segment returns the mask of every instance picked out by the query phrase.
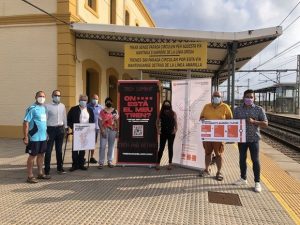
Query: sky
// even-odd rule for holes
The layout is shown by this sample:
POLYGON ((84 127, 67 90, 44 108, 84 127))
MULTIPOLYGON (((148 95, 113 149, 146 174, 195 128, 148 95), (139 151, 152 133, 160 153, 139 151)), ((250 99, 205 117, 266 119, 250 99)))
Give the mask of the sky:
MULTIPOLYGON (((297 69, 297 55, 300 55, 300 3, 287 19, 283 23, 282 22, 288 15, 299 2, 299 0, 145 0, 143 1, 155 22, 157 27, 194 30, 226 32, 237 32, 277 26, 282 24, 283 34, 249 62, 242 69, 247 70, 251 70, 295 44, 290 50, 273 60, 258 68, 260 69, 297 69)), ((248 79, 250 79, 250 88, 255 89, 273 85, 275 83, 271 80, 276 80, 276 73, 265 72, 264 74, 248 73, 237 73, 236 78, 236 85, 244 86, 248 84, 248 79), (252 79, 255 75, 256 79, 252 79)), ((281 73, 281 82, 296 82, 296 72, 288 72, 286 73, 281 73)))

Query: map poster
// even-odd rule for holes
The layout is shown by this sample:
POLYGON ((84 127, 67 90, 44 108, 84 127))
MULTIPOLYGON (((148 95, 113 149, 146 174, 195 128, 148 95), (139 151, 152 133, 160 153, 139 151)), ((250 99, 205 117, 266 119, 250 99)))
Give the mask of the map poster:
POLYGON ((156 163, 158 144, 158 139, 156 125, 156 120, 158 115, 159 105, 159 82, 155 80, 148 81, 144 80, 143 81, 132 80, 128 81, 119 81, 118 86, 118 102, 120 118, 119 125, 119 132, 117 160, 117 164, 145 165, 146 164, 151 165, 156 163))
POLYGON ((86 150, 90 150, 95 149, 95 123, 89 123, 85 124, 75 123, 73 129, 73 151, 86 150))
POLYGON ((200 121, 200 136, 202 141, 226 142, 246 142, 246 124, 245 120, 203 120, 205 121, 200 121))
POLYGON ((177 114, 178 126, 178 130, 175 138, 174 145, 173 162, 180 165, 197 169, 204 168, 204 159, 205 157, 203 145, 200 138, 200 126, 199 122, 200 114, 205 104, 209 103, 211 100, 211 78, 201 78, 203 79, 182 80, 178 80, 172 81, 172 105, 173 109, 177 114))

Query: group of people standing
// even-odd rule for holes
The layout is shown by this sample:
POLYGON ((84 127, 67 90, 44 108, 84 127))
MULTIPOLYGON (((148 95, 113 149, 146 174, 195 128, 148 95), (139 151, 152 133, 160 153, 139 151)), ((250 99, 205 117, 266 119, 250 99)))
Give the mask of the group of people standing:
MULTIPOLYGON (((38 91, 35 96, 35 103, 30 106, 26 111, 23 124, 23 132, 24 136, 23 141, 26 146, 26 151, 29 155, 27 161, 27 183, 38 183, 33 174, 33 167, 35 159, 37 163, 38 171, 37 179, 50 179, 50 167, 52 151, 54 144, 56 151, 57 173, 62 174, 66 173, 63 167, 62 147, 65 134, 72 134, 73 123, 95 123, 96 143, 100 132, 100 140, 99 169, 102 169, 105 159, 105 149, 108 142, 108 151, 107 156, 108 166, 112 168, 113 154, 115 138, 118 132, 118 114, 117 110, 113 108, 113 102, 110 97, 106 98, 104 107, 98 103, 98 96, 94 94, 89 104, 87 95, 80 95, 79 100, 79 104, 71 108, 67 115, 65 106, 61 101, 61 92, 55 89, 52 93, 52 103, 45 104, 46 95, 44 91, 38 91)), ((78 170, 88 170, 85 166, 85 150, 80 151, 72 151, 72 167, 68 170, 71 172, 78 170)), ((94 150, 91 150, 91 154, 90 163, 98 163, 94 156, 94 150)))
MULTIPOLYGON (((35 98, 36 102, 27 109, 24 119, 23 128, 24 137, 23 141, 26 146, 26 152, 29 154, 27 162, 27 169, 28 175, 27 182, 32 183, 37 183, 32 171, 35 158, 37 158, 38 174, 37 179, 50 179, 50 169, 51 155, 54 144, 56 149, 57 171, 60 174, 64 174, 62 154, 62 147, 65 133, 70 133, 74 123, 95 123, 96 131, 96 142, 100 132, 99 169, 102 169, 105 161, 105 148, 108 143, 107 163, 110 168, 114 167, 113 162, 115 138, 118 136, 118 120, 119 116, 117 110, 113 108, 113 102, 111 98, 106 98, 104 107, 99 104, 97 94, 93 95, 89 104, 87 95, 80 95, 79 100, 79 104, 71 108, 67 115, 66 108, 60 101, 61 92, 55 89, 52 94, 52 102, 45 105, 45 93, 42 91, 37 92, 35 98), (45 166, 43 171, 43 162, 45 166)), ((247 166, 246 161, 248 148, 250 151, 251 159, 253 163, 253 168, 255 185, 254 190, 261 193, 260 176, 259 147, 260 133, 259 128, 268 126, 268 121, 265 112, 261 107, 254 104, 255 95, 254 91, 249 89, 244 92, 243 100, 243 104, 235 108, 233 113, 228 105, 223 103, 221 93, 217 91, 213 92, 211 102, 205 105, 200 115, 200 120, 219 120, 242 119, 246 120, 246 143, 238 143, 240 172, 240 179, 235 182, 236 185, 247 185, 247 166)), ((169 100, 165 100, 162 105, 157 121, 157 131, 160 136, 160 144, 158 153, 156 170, 160 170, 160 163, 166 143, 168 141, 168 148, 169 164, 167 169, 172 169, 173 145, 176 133, 178 128, 177 123, 177 117, 169 100)), ((202 178, 210 175, 210 167, 212 159, 212 154, 214 151, 217 168, 216 179, 221 182, 224 179, 222 171, 223 162, 224 142, 203 142, 203 146, 205 151, 205 169, 199 174, 202 178)), ((83 170, 88 170, 85 166, 85 151, 72 151, 72 163, 71 172, 78 169, 83 170)), ((94 149, 91 153, 90 163, 98 163, 94 156, 94 149)))

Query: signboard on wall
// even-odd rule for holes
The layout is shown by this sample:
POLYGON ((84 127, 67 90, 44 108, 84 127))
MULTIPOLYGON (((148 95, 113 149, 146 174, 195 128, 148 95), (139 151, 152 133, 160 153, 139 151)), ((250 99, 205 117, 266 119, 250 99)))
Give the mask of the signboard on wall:
POLYGON ((157 159, 158 139, 156 125, 156 120, 158 115, 159 105, 159 82, 154 80, 150 81, 138 81, 132 80, 130 81, 119 81, 118 86, 118 97, 120 117, 119 137, 118 142, 117 164, 155 164, 157 159))
POLYGON ((124 65, 125 69, 207 69, 207 42, 181 42, 179 43, 163 43, 141 44, 125 44, 124 53, 125 51, 124 65))

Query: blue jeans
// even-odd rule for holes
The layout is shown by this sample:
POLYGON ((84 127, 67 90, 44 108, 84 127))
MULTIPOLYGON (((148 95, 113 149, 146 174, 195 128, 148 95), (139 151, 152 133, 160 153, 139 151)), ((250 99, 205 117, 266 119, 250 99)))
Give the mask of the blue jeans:
POLYGON ((247 151, 249 147, 251 158, 253 165, 254 181, 256 182, 260 182, 260 171, 259 152, 259 141, 255 141, 257 142, 250 142, 242 143, 238 143, 239 153, 239 162, 240 166, 241 178, 246 180, 247 178, 247 166, 246 162, 247 156, 247 151))
POLYGON ((47 142, 47 150, 45 156, 44 162, 45 168, 45 174, 49 174, 50 172, 50 166, 52 150, 55 142, 56 157, 57 165, 57 170, 59 171, 63 169, 62 162, 62 147, 64 138, 65 130, 64 126, 54 127, 52 127, 48 126, 47 129, 48 136, 49 138, 47 142))
POLYGON ((104 130, 105 136, 102 135, 100 131, 100 140, 99 159, 99 164, 104 164, 105 158, 105 149, 108 142, 108 146, 107 159, 108 163, 112 163, 114 154, 114 145, 117 132, 111 129, 107 128, 105 128, 105 132, 104 130))

